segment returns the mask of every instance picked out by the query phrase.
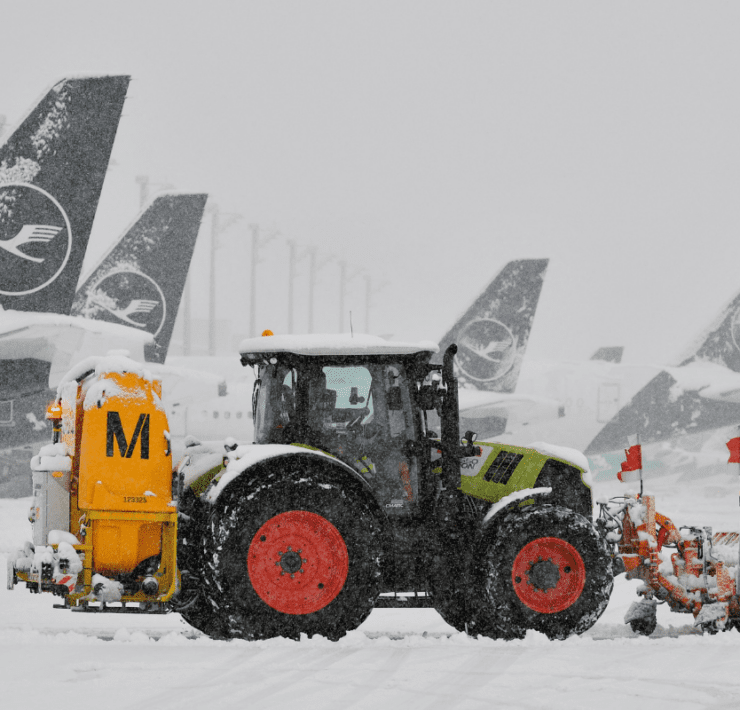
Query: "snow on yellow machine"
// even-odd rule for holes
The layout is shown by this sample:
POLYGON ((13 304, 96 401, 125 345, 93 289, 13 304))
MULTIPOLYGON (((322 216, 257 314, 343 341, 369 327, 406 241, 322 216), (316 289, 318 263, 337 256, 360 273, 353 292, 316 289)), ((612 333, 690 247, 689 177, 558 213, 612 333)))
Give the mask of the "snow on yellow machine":
POLYGON ((60 383, 57 400, 49 406, 47 417, 53 424, 53 443, 42 448, 32 462, 34 498, 30 514, 34 540, 8 561, 8 588, 23 580, 31 591, 59 593, 67 607, 104 607, 107 602, 122 602, 121 610, 165 611, 165 605, 177 591, 179 583, 176 558, 177 538, 177 475, 174 486, 167 419, 161 401, 161 384, 128 358, 111 356, 84 361, 60 383))

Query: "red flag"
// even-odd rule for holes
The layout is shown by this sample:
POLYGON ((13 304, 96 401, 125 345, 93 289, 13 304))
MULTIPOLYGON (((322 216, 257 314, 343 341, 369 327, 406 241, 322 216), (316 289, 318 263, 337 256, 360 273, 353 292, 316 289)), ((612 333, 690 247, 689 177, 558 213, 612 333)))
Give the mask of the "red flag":
POLYGON ((642 469, 641 450, 641 445, 637 444, 625 450, 626 457, 626 461, 621 464, 621 471, 617 474, 620 481, 625 482, 629 480, 633 480, 633 477, 626 477, 621 474, 633 471, 637 471, 642 469))
POLYGON ((728 463, 740 463, 740 437, 736 437, 725 443, 730 452, 728 463))

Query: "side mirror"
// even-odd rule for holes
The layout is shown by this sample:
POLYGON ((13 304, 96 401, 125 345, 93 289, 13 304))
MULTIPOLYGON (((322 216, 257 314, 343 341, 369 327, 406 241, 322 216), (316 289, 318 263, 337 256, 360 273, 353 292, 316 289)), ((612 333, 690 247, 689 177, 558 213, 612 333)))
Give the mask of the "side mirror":
POLYGON ((418 400, 420 408, 427 411, 431 410, 435 408, 435 402, 434 393, 431 386, 427 385, 422 385, 418 391, 418 400))
POLYGON ((477 438, 477 434, 469 430, 467 430, 462 440, 462 446, 459 447, 458 455, 461 457, 470 457, 474 456, 477 457, 482 455, 482 451, 481 447, 475 446, 474 443, 477 438))
POLYGON ((418 391, 418 402, 420 408, 427 411, 434 410, 440 410, 444 392, 438 388, 438 386, 433 385, 422 385, 418 391))

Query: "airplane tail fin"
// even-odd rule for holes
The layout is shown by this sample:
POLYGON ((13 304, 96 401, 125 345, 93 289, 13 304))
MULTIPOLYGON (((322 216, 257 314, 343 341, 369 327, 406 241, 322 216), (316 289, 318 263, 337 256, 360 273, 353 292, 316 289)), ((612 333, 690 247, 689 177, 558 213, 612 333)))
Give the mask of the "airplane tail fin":
POLYGON ((474 387, 481 390, 510 393, 515 389, 549 259, 528 259, 509 262, 441 340, 439 344, 441 354, 453 342, 457 344, 456 369, 460 384, 474 387))
POLYGON ((155 336, 155 344, 147 353, 147 361, 163 363, 166 356, 207 199, 207 194, 162 193, 153 199, 77 290, 71 314, 130 326, 150 332, 155 336))
POLYGON ((709 361, 723 366, 736 372, 740 372, 740 291, 729 302, 720 312, 716 318, 694 340, 679 359, 679 365, 683 366, 695 361, 709 361))
POLYGON ((595 361, 600 361, 611 362, 617 364, 621 363, 624 347, 622 346, 607 346, 598 348, 591 357, 590 360, 595 361))
POLYGON ((678 366, 660 371, 605 425, 586 449, 586 455, 623 449, 628 436, 638 434, 642 443, 658 442, 709 431, 736 424, 740 419, 740 406, 736 402, 710 398, 707 391, 715 365, 740 373, 740 293, 737 293, 701 334, 695 339, 678 360, 678 366))
POLYGON ((129 82, 130 76, 66 77, 51 87, 0 146, 0 307, 11 310, 69 313, 91 230, 129 82))

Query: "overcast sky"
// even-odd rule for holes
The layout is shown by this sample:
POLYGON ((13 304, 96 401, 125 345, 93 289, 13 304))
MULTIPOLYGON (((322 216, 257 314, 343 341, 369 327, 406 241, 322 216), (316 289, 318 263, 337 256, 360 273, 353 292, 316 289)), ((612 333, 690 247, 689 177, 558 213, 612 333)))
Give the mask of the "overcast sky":
MULTIPOLYGON (((586 358, 600 345, 626 345, 625 360, 670 362, 740 287, 740 41, 739 3, 629 2, 325 1, 272 2, 167 1, 83 2, 42 0, 4 3, 0 63, 0 111, 14 124, 54 80, 70 73, 127 73, 133 77, 90 245, 87 266, 117 238, 139 209, 138 174, 182 190, 207 191, 222 211, 242 216, 223 236, 217 259, 219 317, 233 317, 235 332, 248 334, 250 223, 281 233, 264 249, 258 275, 258 327, 284 332, 287 326, 287 238, 336 256, 320 273, 315 321, 318 330, 338 330, 339 260, 355 272, 346 303, 357 331, 365 326, 365 273, 386 286, 374 295, 370 331, 406 338, 439 338, 507 260, 520 257, 551 258, 527 354, 534 358, 586 358)), ((195 264, 196 316, 206 316, 207 229, 203 230, 195 264)), ((302 261, 295 284, 295 327, 307 329, 307 261, 302 261)))

